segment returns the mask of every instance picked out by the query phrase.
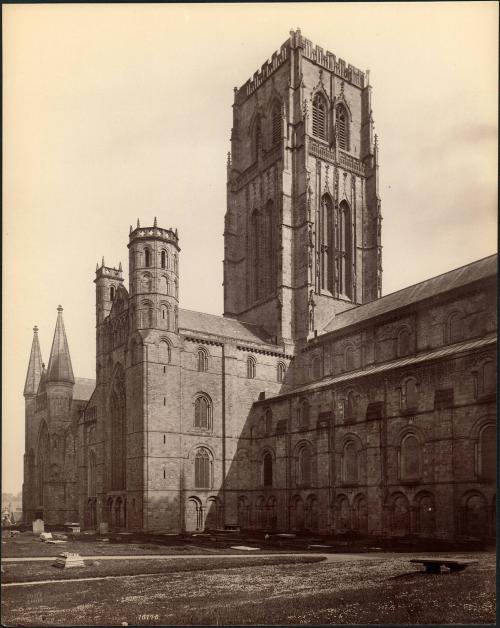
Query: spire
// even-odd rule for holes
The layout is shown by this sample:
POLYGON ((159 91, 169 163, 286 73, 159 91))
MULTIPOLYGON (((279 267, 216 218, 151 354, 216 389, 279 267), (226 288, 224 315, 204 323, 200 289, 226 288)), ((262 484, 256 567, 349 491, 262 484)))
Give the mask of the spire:
POLYGON ((120 260, 119 265, 119 270, 121 273, 123 269, 122 268, 122 264, 120 260))
POLYGON ((38 336, 38 327, 35 325, 33 329, 33 337, 31 350, 28 368, 24 390, 24 396, 36 395, 42 374, 42 359, 38 336))
POLYGON ((157 218, 155 215, 154 220, 154 225, 152 226, 157 227, 157 218))
POLYGON ((58 314, 47 372, 47 381, 56 382, 65 382, 74 384, 74 379, 68 345, 62 316, 63 308, 59 305, 57 309, 58 314))

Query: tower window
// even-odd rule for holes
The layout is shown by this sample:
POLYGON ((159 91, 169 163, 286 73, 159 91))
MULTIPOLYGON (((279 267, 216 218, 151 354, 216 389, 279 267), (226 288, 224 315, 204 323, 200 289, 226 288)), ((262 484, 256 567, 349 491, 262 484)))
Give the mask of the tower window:
POLYGON ((197 354, 197 363, 198 371, 201 372, 206 372, 208 369, 208 356, 206 350, 203 348, 199 348, 197 354))
POLYGON ((113 301, 115 297, 115 288, 116 287, 112 286, 110 288, 110 300, 113 301))
POLYGON ((149 249, 145 249, 144 253, 145 267, 150 267, 151 265, 151 254, 149 249))
POLYGON ((320 94, 316 94, 313 100, 312 111, 312 130, 314 136, 323 140, 327 140, 326 117, 326 103, 324 98, 320 94))
POLYGON ((165 251, 161 251, 161 268, 164 269, 167 267, 167 258, 166 253, 165 251))
POLYGON ((336 109, 336 118, 337 136, 338 148, 347 151, 349 150, 349 139, 348 118, 346 109, 343 105, 339 105, 336 109))
POLYGON ((196 428, 208 430, 212 429, 212 405, 210 400, 207 396, 203 395, 199 395, 195 400, 195 406, 194 427, 196 428))
POLYGON ((279 143, 281 136, 281 109, 280 104, 278 102, 274 104, 272 112, 272 141, 273 145, 279 143))
POLYGON ((254 160, 256 160, 259 151, 261 146, 262 140, 261 125, 261 121, 260 116, 257 116, 254 122, 253 128, 252 139, 252 151, 254 160))
POLYGON ((285 375, 286 371, 286 367, 284 363, 280 362, 279 362, 277 366, 277 381, 281 384, 284 380, 285 375))
POLYGON ((254 379, 256 376, 256 363, 255 358, 251 357, 250 355, 247 359, 247 378, 250 379, 254 379))
POLYGON ((210 455, 207 449, 203 448, 199 448, 195 455, 195 488, 211 488, 212 484, 212 463, 210 455))
POLYGON ((166 479, 166 471, 167 470, 163 469, 163 478, 166 479))

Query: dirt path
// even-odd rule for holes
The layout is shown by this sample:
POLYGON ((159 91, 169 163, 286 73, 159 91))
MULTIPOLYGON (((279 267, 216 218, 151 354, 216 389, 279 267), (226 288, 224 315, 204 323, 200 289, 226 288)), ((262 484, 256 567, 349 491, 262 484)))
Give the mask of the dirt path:
MULTIPOLYGON (((318 553, 314 552, 306 553, 276 553, 272 554, 255 552, 250 552, 243 554, 217 554, 167 555, 135 555, 80 555, 83 560, 163 560, 183 558, 187 560, 192 559, 203 559, 244 558, 256 558, 305 557, 318 556, 322 557, 328 562, 342 562, 352 560, 362 560, 385 559, 393 556, 393 554, 378 553, 376 554, 350 554, 346 553, 342 554, 318 553)), ((19 557, 3 558, 1 563, 28 562, 53 561, 58 555, 53 556, 33 557, 19 557)))

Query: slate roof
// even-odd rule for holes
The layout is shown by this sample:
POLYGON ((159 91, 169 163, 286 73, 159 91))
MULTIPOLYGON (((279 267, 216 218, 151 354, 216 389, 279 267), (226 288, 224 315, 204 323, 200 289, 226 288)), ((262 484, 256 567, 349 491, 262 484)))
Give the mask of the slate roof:
POLYGON ((75 377, 75 384, 73 390, 73 399, 78 400, 82 400, 86 401, 90 399, 94 391, 96 383, 94 379, 75 377))
POLYGON ((346 372, 336 376, 326 377, 306 385, 295 388, 292 391, 266 399, 268 403, 273 400, 282 398, 328 387, 337 384, 399 368, 416 365, 424 362, 474 350, 491 345, 495 345, 497 339, 496 334, 492 334, 484 338, 465 341, 429 351, 422 352, 419 354, 368 366, 362 369, 346 372))
POLYGON ((338 330, 406 306, 471 283, 497 274, 497 256, 496 254, 477 261, 389 294, 371 302, 346 310, 338 314, 325 326, 323 333, 338 330))
POLYGON ((256 325, 239 321, 235 319, 183 309, 179 309, 179 327, 182 332, 193 332, 194 335, 198 332, 202 334, 235 339, 242 343, 275 344, 270 341, 268 333, 260 327, 256 325))

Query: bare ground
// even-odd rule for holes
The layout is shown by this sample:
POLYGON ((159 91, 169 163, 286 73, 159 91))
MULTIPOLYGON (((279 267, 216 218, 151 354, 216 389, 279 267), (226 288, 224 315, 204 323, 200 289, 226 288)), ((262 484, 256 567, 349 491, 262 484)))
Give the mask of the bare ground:
MULTIPOLYGON (((176 571, 167 574, 83 582, 70 582, 3 588, 2 605, 2 624, 9 625, 120 625, 125 622, 131 625, 288 624, 421 624, 436 623, 495 624, 495 553, 481 553, 476 555, 480 563, 456 574, 426 575, 408 562, 412 555, 401 555, 382 559, 347 560, 343 562, 248 566, 248 564, 205 571, 200 569, 199 561, 191 573, 176 571)), ((190 563, 188 556, 183 559, 183 569, 190 563)))

